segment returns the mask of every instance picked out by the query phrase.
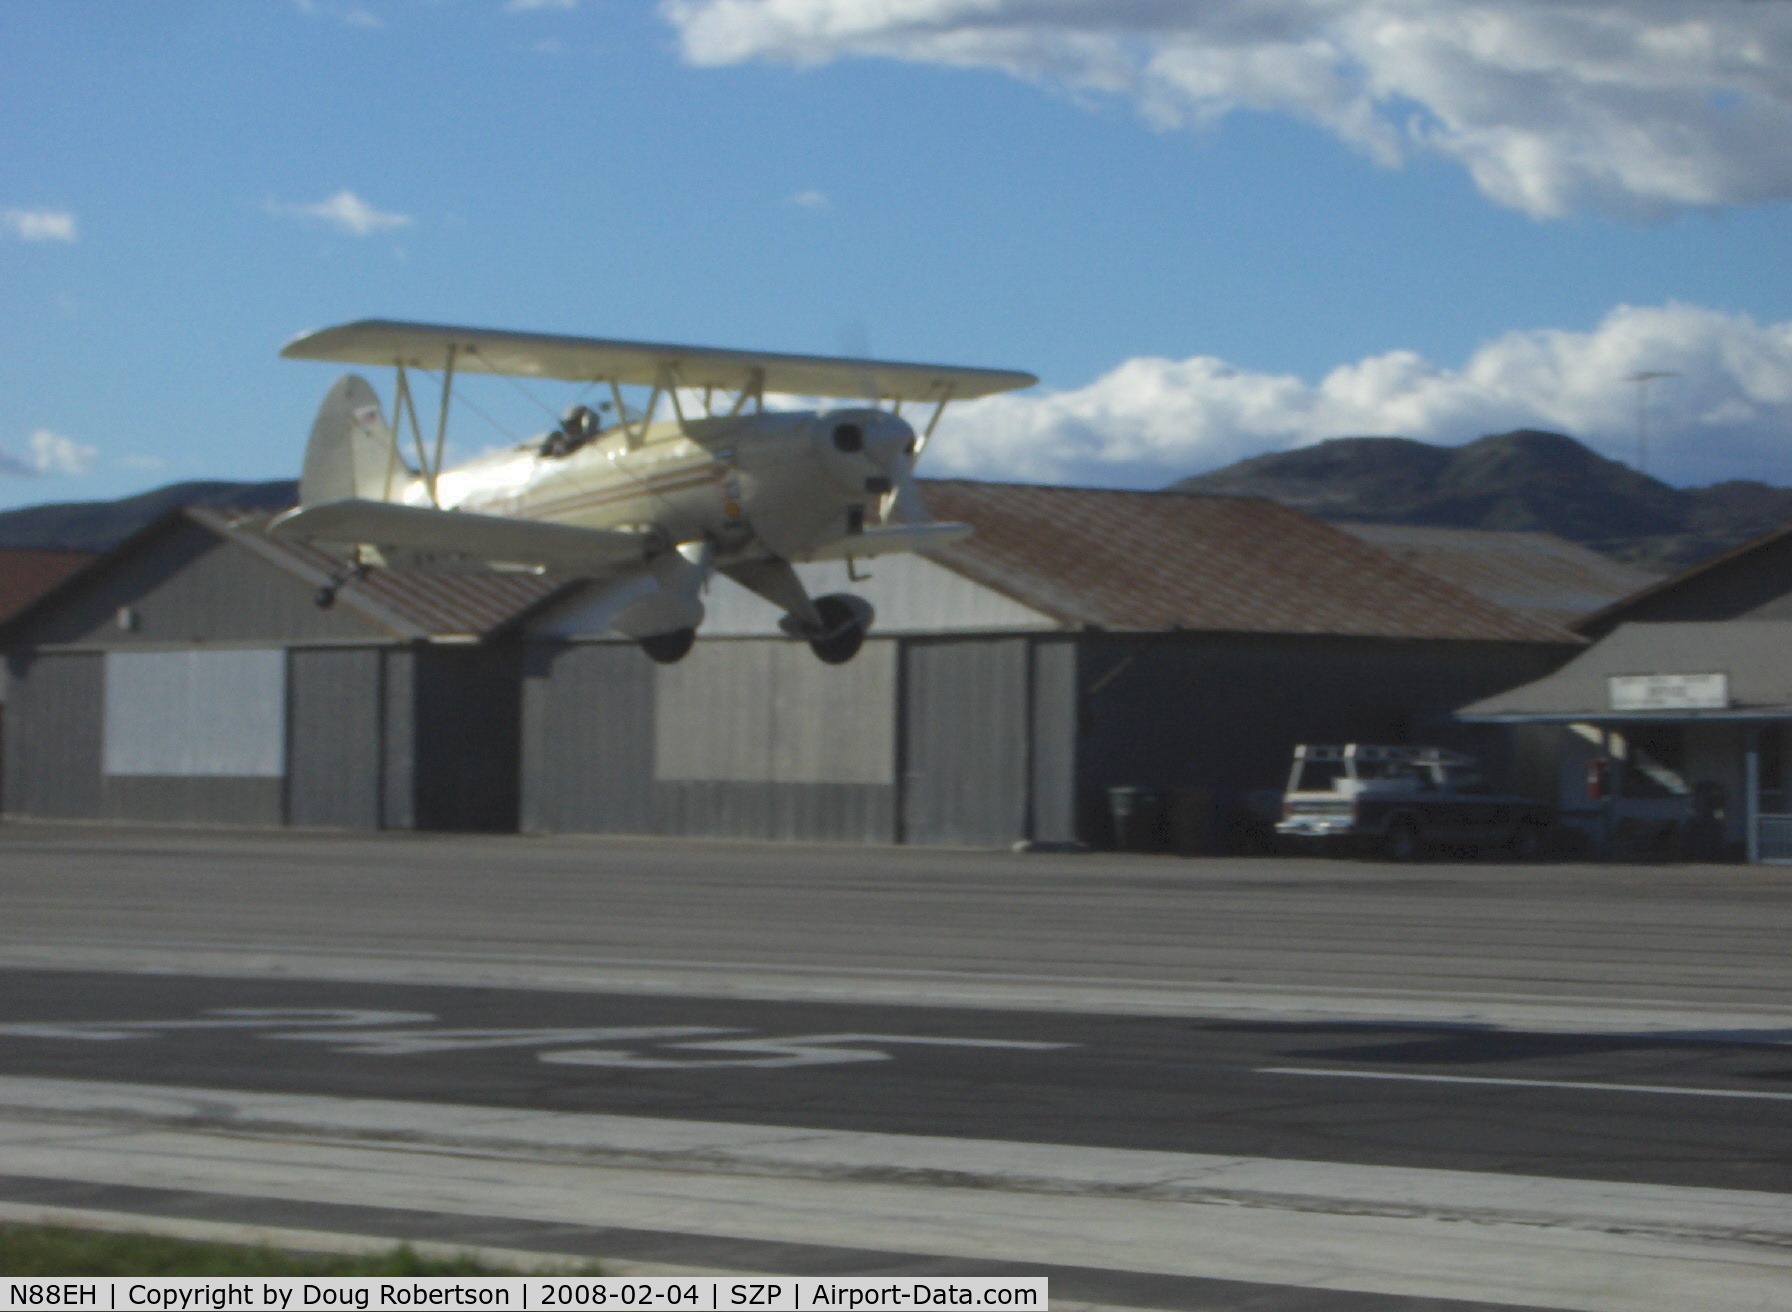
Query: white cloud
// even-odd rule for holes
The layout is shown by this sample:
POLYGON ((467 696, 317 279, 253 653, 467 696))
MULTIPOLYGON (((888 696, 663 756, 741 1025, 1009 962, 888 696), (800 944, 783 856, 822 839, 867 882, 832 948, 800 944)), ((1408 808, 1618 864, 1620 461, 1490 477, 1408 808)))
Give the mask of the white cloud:
POLYGON ((832 202, 826 194, 817 190, 805 190, 790 197, 790 203, 803 208, 814 209, 831 209, 832 202))
POLYGON ((76 216, 66 211, 24 209, 0 209, 0 230, 20 240, 36 242, 45 241, 72 243, 77 239, 76 216))
POLYGON ((577 7, 578 0, 508 0, 504 7, 507 12, 522 12, 552 10, 571 10, 577 7))
POLYGON ((690 63, 710 66, 762 59, 812 64, 855 55, 989 69, 1076 92, 1127 98, 1161 128, 1200 126, 1242 109, 1288 113, 1320 126, 1386 165, 1431 151, 1457 160, 1491 199, 1542 218, 1589 207, 1640 218, 1683 207, 1750 203, 1792 197, 1792 6, 1775 0, 1282 0, 744 0, 660 0, 690 63))
POLYGON ((379 210, 346 188, 324 201, 312 204, 292 204, 269 202, 269 210, 276 214, 324 222, 342 232, 359 237, 413 226, 413 218, 404 214, 379 210))
POLYGON ((295 6, 301 14, 309 18, 336 20, 344 25, 366 29, 379 29, 385 26, 385 21, 375 13, 358 5, 338 3, 324 3, 319 0, 294 0, 295 6))
POLYGON ((1649 472, 1674 483, 1704 483, 1739 476, 1792 485, 1792 322, 1759 325, 1749 317, 1672 303, 1661 307, 1618 307, 1589 333, 1550 329, 1513 332, 1485 344, 1457 369, 1396 350, 1337 367, 1314 385, 1292 375, 1251 372, 1213 357, 1130 359, 1083 388, 1035 396, 1006 395, 963 404, 948 412, 926 461, 930 473, 1153 487, 1238 460, 1344 435, 1400 435, 1453 445, 1518 427, 1540 427, 1572 435, 1612 458, 1634 463, 1637 450, 1637 386, 1627 378, 1646 369, 1675 372, 1652 386, 1648 398, 1649 472))
POLYGON ((95 449, 47 429, 36 429, 28 439, 26 455, 21 458, 0 450, 0 475, 32 477, 55 475, 80 475, 89 472, 98 456, 95 449))

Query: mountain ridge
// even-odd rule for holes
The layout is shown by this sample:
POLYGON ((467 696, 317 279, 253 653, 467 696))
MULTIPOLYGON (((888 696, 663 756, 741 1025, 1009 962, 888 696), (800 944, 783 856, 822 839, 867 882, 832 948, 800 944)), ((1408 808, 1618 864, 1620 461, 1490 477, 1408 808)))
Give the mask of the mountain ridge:
POLYGON ((0 547, 97 551, 107 549, 176 506, 197 505, 253 510, 282 510, 297 503, 297 480, 286 479, 257 482, 206 480, 175 483, 116 500, 45 503, 0 512, 0 547))
POLYGON ((1170 484, 1171 491, 1263 496, 1328 520, 1457 528, 1546 531, 1644 569, 1672 572, 1792 521, 1792 488, 1736 479, 1699 488, 1679 489, 1597 453, 1570 436, 1545 430, 1522 429, 1486 436, 1462 446, 1440 446, 1404 437, 1354 436, 1329 439, 1308 447, 1251 458, 1170 484))
MULTIPOLYGON (((1486 436, 1462 446, 1442 446, 1400 436, 1344 436, 1288 451, 1259 456, 1179 480, 1165 491, 1263 496, 1326 520, 1438 527, 1546 531, 1649 571, 1675 571, 1792 521, 1792 489, 1751 480, 1731 480, 1697 488, 1678 489, 1599 454, 1567 435, 1534 428, 1486 436)), ((117 500, 49 503, 0 512, 0 547, 75 550, 105 550, 175 506, 187 504, 274 511, 296 504, 296 480, 250 482, 212 480, 175 483, 117 500)))

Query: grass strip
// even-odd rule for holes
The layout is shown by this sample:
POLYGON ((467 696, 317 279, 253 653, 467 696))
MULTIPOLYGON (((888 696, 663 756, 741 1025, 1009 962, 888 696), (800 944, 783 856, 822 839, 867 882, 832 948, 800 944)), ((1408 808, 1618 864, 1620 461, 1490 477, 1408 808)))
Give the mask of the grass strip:
MULTIPOLYGON (((468 1256, 440 1259, 422 1257, 406 1243, 381 1253, 356 1255, 298 1253, 275 1248, 56 1227, 0 1226, 0 1275, 22 1277, 101 1276, 235 1277, 246 1276, 422 1276, 511 1275, 518 1273, 490 1266, 468 1256)), ((578 1269, 578 1274, 597 1275, 595 1264, 578 1269)))

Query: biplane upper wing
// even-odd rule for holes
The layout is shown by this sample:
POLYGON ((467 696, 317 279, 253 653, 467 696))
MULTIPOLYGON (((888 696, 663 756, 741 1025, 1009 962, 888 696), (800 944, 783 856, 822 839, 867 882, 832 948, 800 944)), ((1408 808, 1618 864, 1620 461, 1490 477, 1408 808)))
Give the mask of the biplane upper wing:
POLYGON ((382 320, 362 320, 301 335, 283 347, 283 357, 440 370, 451 361, 454 371, 546 378, 844 398, 927 401, 962 400, 1030 386, 1039 380, 1025 372, 831 357, 771 353, 494 330, 382 320))
POLYGON ((346 498, 290 510, 269 525, 270 534, 342 545, 364 545, 466 556, 501 565, 541 567, 576 576, 606 573, 626 565, 645 565, 650 551, 646 534, 624 530, 606 530, 355 498, 346 498))

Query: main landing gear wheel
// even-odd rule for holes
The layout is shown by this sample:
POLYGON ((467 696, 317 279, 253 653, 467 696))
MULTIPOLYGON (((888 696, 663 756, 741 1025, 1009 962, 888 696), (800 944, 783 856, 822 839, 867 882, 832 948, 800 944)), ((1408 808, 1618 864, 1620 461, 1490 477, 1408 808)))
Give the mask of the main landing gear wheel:
POLYGON ((847 663, 858 653, 865 636, 865 628, 858 615, 844 599, 835 595, 827 595, 816 599, 814 603, 822 622, 825 636, 811 640, 810 645, 816 656, 825 663, 837 665, 847 663))
POLYGON ((681 660, 691 651, 696 634, 695 628, 685 628, 640 639, 639 644, 648 657, 659 664, 672 664, 681 660))

